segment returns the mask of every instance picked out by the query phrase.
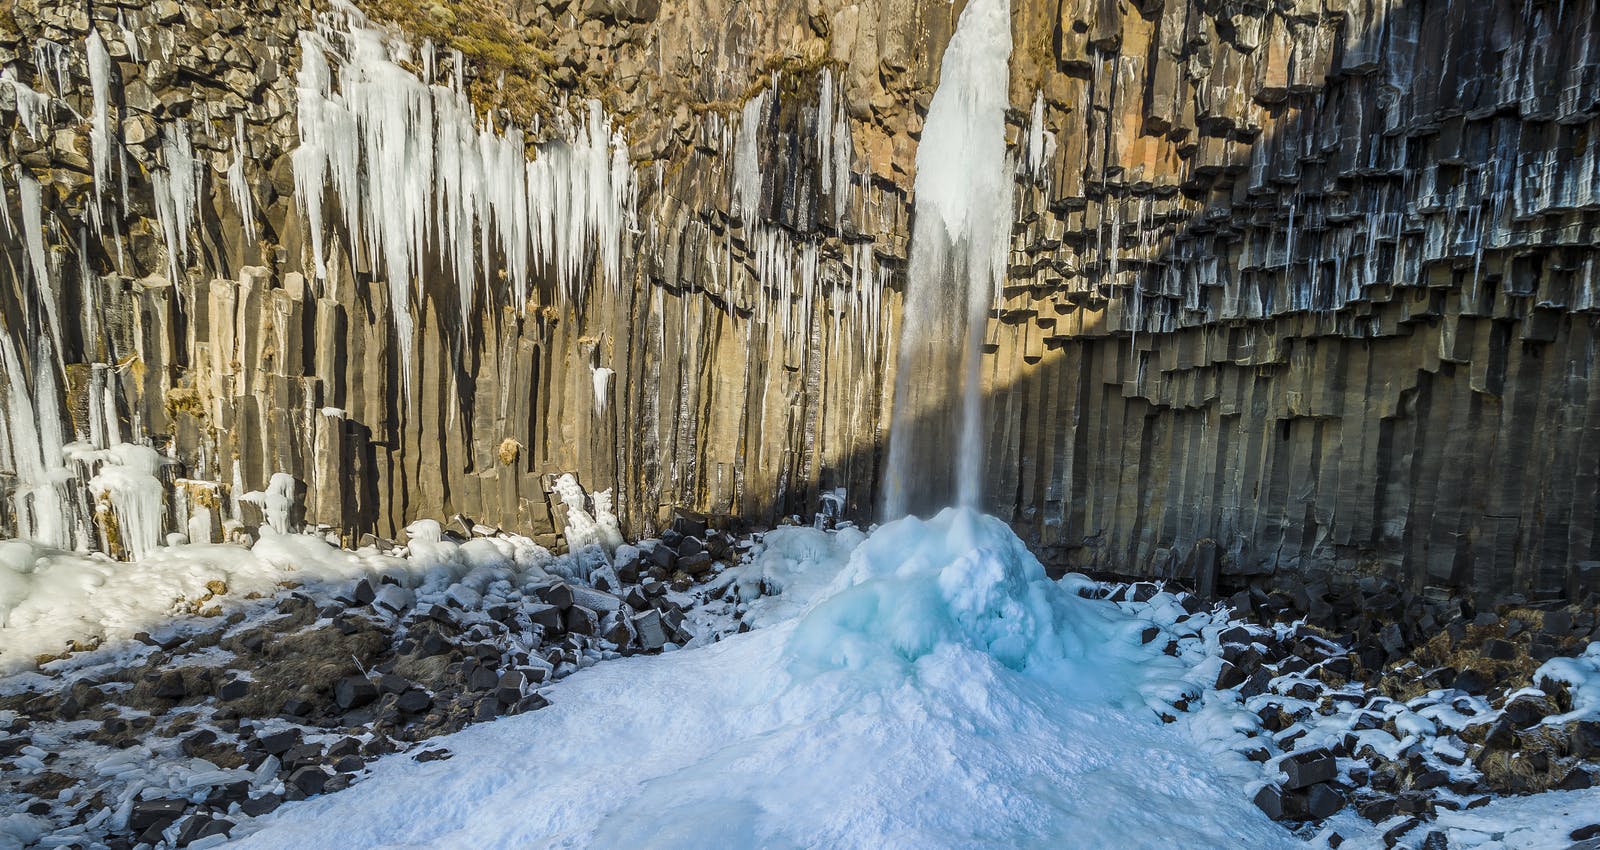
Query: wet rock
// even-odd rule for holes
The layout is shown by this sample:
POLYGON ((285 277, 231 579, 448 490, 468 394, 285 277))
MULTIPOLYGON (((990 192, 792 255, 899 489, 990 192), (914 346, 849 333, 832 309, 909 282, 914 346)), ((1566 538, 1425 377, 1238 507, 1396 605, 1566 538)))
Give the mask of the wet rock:
POLYGON ((1386 847, 1393 848, 1398 844, 1402 837, 1420 825, 1421 821, 1414 817, 1409 817, 1384 831, 1383 840, 1386 847))
POLYGON ((697 577, 707 573, 712 569, 713 559, 709 553, 700 552, 693 555, 685 557, 680 556, 677 561, 677 569, 690 576, 697 577))
POLYGON ((538 596, 543 602, 564 612, 574 604, 573 588, 565 583, 559 583, 540 589, 538 596))
POLYGON ((228 679, 218 686, 215 694, 219 700, 232 701, 242 699, 249 693, 250 684, 247 680, 239 679, 228 679))
POLYGON ((1485 641, 1481 649, 1483 656, 1490 659, 1502 661, 1514 660, 1517 654, 1515 646, 1508 641, 1496 638, 1485 641))
POLYGON ((493 668, 484 666, 474 665, 470 670, 466 671, 465 682, 468 689, 475 692, 483 692, 493 690, 499 682, 499 677, 493 668))
POLYGON ((415 603, 415 595, 413 591, 393 584, 385 584, 377 589, 370 604, 375 608, 381 609, 395 615, 402 614, 411 609, 415 603))
POLYGON ((395 704, 396 709, 407 714, 419 714, 428 710, 432 705, 432 699, 424 690, 414 688, 401 693, 397 698, 395 704))
POLYGON ((521 699, 523 689, 526 684, 526 677, 521 671, 511 670, 501 675, 495 690, 495 696, 502 704, 513 705, 521 699))
POLYGON ((315 743, 306 743, 297 745, 284 752, 280 757, 282 765, 285 769, 292 772, 303 767, 317 765, 322 759, 322 745, 315 743))
POLYGON ((1306 789, 1305 802, 1306 813, 1309 819, 1320 820, 1330 817, 1345 806, 1345 798, 1339 791, 1330 784, 1324 782, 1313 785, 1306 789))
POLYGON ((1517 728, 1523 729, 1533 726, 1555 710, 1543 696, 1523 695, 1512 700, 1503 708, 1503 716, 1517 728))
POLYGON ((1594 776, 1589 769, 1582 767, 1574 767, 1567 772, 1553 787, 1558 790, 1569 791, 1586 789, 1594 786, 1594 776))

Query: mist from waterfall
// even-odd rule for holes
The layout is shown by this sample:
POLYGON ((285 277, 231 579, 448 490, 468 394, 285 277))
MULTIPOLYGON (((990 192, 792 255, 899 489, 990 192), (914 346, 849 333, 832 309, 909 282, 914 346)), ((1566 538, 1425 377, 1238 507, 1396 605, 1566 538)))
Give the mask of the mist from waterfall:
POLYGON ((972 0, 962 13, 942 61, 940 81, 930 105, 916 159, 913 230, 902 323, 885 492, 885 516, 890 519, 951 504, 978 506, 983 476, 983 402, 979 368, 984 330, 1002 279, 1013 212, 1013 190, 1005 138, 1011 40, 1009 0, 972 0))

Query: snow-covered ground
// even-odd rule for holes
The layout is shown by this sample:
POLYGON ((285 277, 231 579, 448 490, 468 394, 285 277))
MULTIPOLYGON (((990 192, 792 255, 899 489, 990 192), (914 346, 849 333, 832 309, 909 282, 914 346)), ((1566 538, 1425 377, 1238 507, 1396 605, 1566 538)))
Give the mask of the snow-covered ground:
MULTIPOLYGON (((1573 830, 1600 824, 1600 788, 1503 799, 1441 787, 1436 819, 1419 822, 1400 813, 1371 824, 1351 807, 1297 834, 1266 816, 1252 800, 1264 783, 1282 783, 1281 760, 1354 738, 1380 752, 1467 781, 1474 776, 1459 735, 1503 715, 1480 698, 1440 690, 1402 702, 1346 685, 1332 701, 1300 693, 1317 681, 1307 672, 1282 672, 1263 690, 1215 689, 1226 652, 1288 640, 1296 624, 1251 625, 1221 606, 1146 585, 1103 585, 1074 575, 1054 582, 1003 522, 952 508, 930 521, 908 518, 872 531, 786 527, 765 533, 748 556, 681 601, 698 637, 682 652, 609 658, 542 687, 554 703, 541 711, 479 724, 373 763, 349 789, 290 804, 254 821, 228 808, 245 847, 1116 847, 1434 847, 1502 849, 1574 848, 1573 830), (1263 726, 1272 705, 1298 719, 1286 728, 1263 726), (415 755, 442 749, 450 759, 418 762, 415 755)), ((413 525, 409 546, 393 552, 339 550, 314 535, 265 533, 255 546, 160 546, 132 565, 12 541, 0 542, 0 670, 24 670, 68 641, 105 646, 0 679, 0 694, 64 673, 87 676, 154 650, 132 633, 176 634, 217 627, 216 612, 240 606, 269 618, 287 580, 330 600, 359 578, 437 604, 462 596, 497 599, 508 588, 578 572, 614 575, 604 563, 607 512, 585 525, 601 544, 559 559, 513 534, 453 542, 430 520, 413 525)), ((176 738, 118 751, 73 744, 71 736, 96 725, 46 722, 10 766, 23 771, 87 763, 122 804, 117 819, 134 799, 203 798, 214 783, 253 775, 185 757, 176 738)), ((1534 676, 1567 683, 1573 710, 1546 723, 1593 717, 1600 702, 1600 643, 1578 657, 1552 659, 1534 676)), ((0 812, 0 846, 54 846, 39 816, 0 812)), ((1364 760, 1340 756, 1337 784, 1355 794, 1364 760)), ((276 788, 275 759, 252 783, 276 788)))
POLYGON ((283 807, 240 844, 245 847, 919 847, 1285 847, 1300 843, 1251 804, 1244 776, 1197 744, 1191 726, 1162 723, 1153 708, 1187 691, 1191 665, 1141 636, 1153 623, 1108 601, 1081 598, 1070 582, 1053 582, 1003 522, 953 509, 928 523, 909 518, 886 526, 853 548, 814 530, 787 531, 768 547, 796 554, 789 564, 757 563, 768 589, 780 589, 797 614, 761 629, 689 651, 599 665, 566 681, 560 701, 544 712, 473 727, 437 741, 455 754, 450 760, 420 763, 402 755, 378 761, 370 777, 346 791, 283 807))

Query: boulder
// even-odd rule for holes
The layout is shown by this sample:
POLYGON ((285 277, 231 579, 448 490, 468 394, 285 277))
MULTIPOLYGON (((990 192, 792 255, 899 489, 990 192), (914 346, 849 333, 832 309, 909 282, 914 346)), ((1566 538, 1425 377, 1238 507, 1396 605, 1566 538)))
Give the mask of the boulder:
POLYGON ((1308 787, 1314 784, 1335 779, 1338 774, 1336 758, 1326 749, 1320 748, 1288 755, 1280 763, 1280 769, 1288 776, 1283 788, 1290 790, 1295 790, 1308 787))
POLYGON ((128 823, 130 829, 136 833, 141 833, 154 827, 164 828, 177 820, 188 807, 188 803, 180 799, 154 799, 135 802, 130 812, 128 823))
POLYGON ((329 778, 328 774, 319 766, 312 765, 299 768, 290 773, 286 781, 287 786, 298 791, 305 796, 313 796, 323 791, 329 778))
POLYGON ((662 649, 669 640, 659 612, 654 610, 648 610, 633 616, 632 621, 634 630, 640 647, 648 651, 654 651, 662 649))
POLYGON ((377 685, 364 675, 351 675, 340 679, 336 684, 334 690, 335 701, 339 708, 346 711, 366 705, 377 698, 379 691, 377 685))

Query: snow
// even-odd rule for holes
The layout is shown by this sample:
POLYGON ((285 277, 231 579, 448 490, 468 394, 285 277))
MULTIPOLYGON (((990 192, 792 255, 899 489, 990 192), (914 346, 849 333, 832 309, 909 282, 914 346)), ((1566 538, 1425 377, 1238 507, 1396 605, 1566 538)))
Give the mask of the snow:
POLYGON ((1546 679, 1565 684, 1569 687, 1573 711, 1546 718, 1545 723, 1559 724, 1578 719, 1600 719, 1600 641, 1589 644, 1581 655, 1571 658, 1553 658, 1543 664, 1534 674, 1531 681, 1538 683, 1546 679))
MULTIPOLYGON (((1478 808, 1459 811, 1439 808, 1436 821, 1410 832, 1397 847, 1413 847, 1433 829, 1444 833, 1452 850, 1567 850, 1584 846, 1573 842, 1568 836, 1575 829, 1600 823, 1600 788, 1577 791, 1549 791, 1534 795, 1497 798, 1478 808)), ((1373 825, 1347 809, 1329 821, 1326 826, 1346 838, 1341 850, 1379 850, 1386 847, 1382 834, 1389 822, 1373 825)))
POLYGON ((771 534, 761 574, 782 589, 794 618, 708 646, 599 664, 562 682, 552 707, 434 740, 455 754, 448 762, 419 763, 403 755, 377 761, 370 778, 343 792, 285 806, 238 843, 245 848, 538 846, 545 847, 971 847, 975 846, 1288 847, 1299 843, 1264 816, 1180 727, 1160 723, 1148 704, 1184 673, 1185 662, 1139 640, 1148 619, 1074 592, 1088 581, 1053 582, 1003 522, 964 510, 948 510, 929 522, 906 518, 867 535, 796 529, 771 534))
POLYGON ((909 513, 924 496, 973 507, 980 497, 984 435, 979 367, 982 336, 1003 276, 1013 212, 1013 189, 1005 138, 1005 115, 1009 102, 1010 13, 1008 0, 975 0, 965 7, 942 61, 940 81, 932 99, 916 157, 913 228, 886 480, 886 516, 893 518, 909 513), (953 493, 941 493, 925 484, 930 467, 941 468, 952 455, 956 458, 953 493), (955 429, 959 444, 952 447, 936 423, 949 417, 949 399, 962 398, 955 429))
MULTIPOLYGON (((529 539, 515 535, 475 539, 462 543, 445 540, 438 522, 427 519, 410 525, 411 544, 399 553, 340 549, 314 533, 280 534, 267 527, 251 547, 228 544, 193 544, 154 547, 133 563, 119 563, 99 553, 75 553, 24 540, 0 540, 0 675, 31 669, 39 656, 59 654, 72 644, 102 646, 101 652, 116 656, 139 651, 144 645, 130 639, 139 632, 181 631, 210 622, 209 618, 183 619, 213 605, 222 613, 254 604, 266 604, 289 583, 311 589, 367 578, 375 584, 384 577, 396 582, 418 602, 441 603, 457 584, 481 594, 497 581, 548 582, 552 555, 529 539)), ((80 666, 104 661, 90 653, 52 664, 80 666)))

